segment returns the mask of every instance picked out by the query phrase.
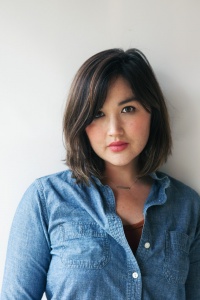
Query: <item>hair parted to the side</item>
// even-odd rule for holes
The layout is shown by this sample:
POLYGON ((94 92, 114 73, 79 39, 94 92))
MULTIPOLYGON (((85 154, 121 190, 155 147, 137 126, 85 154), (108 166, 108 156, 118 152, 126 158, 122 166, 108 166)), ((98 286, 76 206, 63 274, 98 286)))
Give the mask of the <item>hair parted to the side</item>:
POLYGON ((101 178, 104 170, 104 161, 96 155, 91 147, 84 128, 91 123, 99 109, 101 109, 105 101, 107 93, 111 80, 120 76, 127 80, 138 100, 142 104, 145 109, 151 113, 151 122, 149 139, 139 158, 139 164, 140 171, 137 177, 142 177, 157 170, 167 159, 171 153, 172 143, 168 114, 163 95, 152 69, 147 59, 143 53, 137 49, 131 49, 124 51, 121 49, 109 49, 96 54, 88 59, 79 69, 72 83, 67 102, 63 122, 63 128, 66 150, 66 163, 72 171, 74 178, 79 182, 88 183, 92 175, 101 178))

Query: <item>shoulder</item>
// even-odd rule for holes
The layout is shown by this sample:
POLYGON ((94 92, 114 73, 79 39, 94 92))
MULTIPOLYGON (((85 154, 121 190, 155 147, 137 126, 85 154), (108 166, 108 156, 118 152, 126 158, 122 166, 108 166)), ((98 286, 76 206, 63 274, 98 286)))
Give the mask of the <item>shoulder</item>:
POLYGON ((51 181, 51 182, 59 180, 58 181, 62 180, 60 181, 71 181, 72 179, 72 174, 71 170, 67 169, 68 170, 65 170, 51 174, 37 178, 36 181, 38 180, 42 182, 47 182, 51 181))
POLYGON ((156 175, 159 180, 167 182, 166 191, 166 193, 172 197, 174 199, 187 202, 188 201, 196 206, 198 206, 200 209, 200 197, 198 193, 192 188, 186 184, 177 179, 162 172, 156 172, 156 175))
POLYGON ((26 190, 22 198, 21 204, 25 202, 28 205, 33 205, 39 202, 42 202, 47 194, 52 190, 57 190, 62 189, 62 187, 67 185, 71 185, 76 181, 72 178, 70 170, 64 170, 66 171, 59 172, 41 177, 34 180, 26 190))
POLYGON ((166 178, 165 177, 169 179, 169 189, 171 189, 180 193, 181 194, 185 194, 193 196, 199 198, 199 196, 197 192, 192 188, 186 184, 175 178, 162 172, 157 172, 158 176, 164 178, 166 178))
POLYGON ((75 178, 73 178, 71 170, 68 169, 63 171, 48 175, 38 178, 33 182, 33 186, 35 186, 40 196, 41 201, 47 201, 47 199, 56 199, 60 196, 65 197, 77 191, 78 190, 82 189, 82 186, 77 184, 75 178))
POLYGON ((45 202, 47 205, 62 200, 66 203, 69 203, 72 199, 76 199, 83 198, 90 196, 95 189, 95 185, 91 182, 87 185, 83 183, 77 183, 76 179, 74 178, 71 170, 68 169, 61 172, 56 173, 41 177, 35 180, 34 184, 36 187, 40 196, 41 201, 45 202))

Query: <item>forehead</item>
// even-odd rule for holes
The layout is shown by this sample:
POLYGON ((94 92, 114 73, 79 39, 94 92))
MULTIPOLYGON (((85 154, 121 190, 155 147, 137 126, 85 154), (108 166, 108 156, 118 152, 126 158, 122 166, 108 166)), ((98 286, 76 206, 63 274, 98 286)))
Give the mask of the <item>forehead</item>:
POLYGON ((119 106, 122 105, 126 104, 132 101, 136 101, 136 102, 141 104, 145 109, 147 111, 151 114, 151 107, 148 102, 144 99, 143 99, 138 95, 137 91, 135 92, 131 86, 131 85, 128 80, 121 76, 119 76, 112 79, 111 80, 108 87, 105 99, 102 104, 102 105, 97 108, 99 109, 108 105, 111 106, 115 104, 119 106))
POLYGON ((112 80, 107 91, 107 93, 104 104, 102 105, 106 105, 110 103, 116 104, 120 104, 120 102, 122 102, 128 99, 130 99, 134 100, 134 96, 135 96, 130 85, 128 81, 122 77, 117 77, 116 79, 112 80))
POLYGON ((122 101, 128 98, 132 98, 134 96, 134 92, 133 92, 131 87, 128 81, 122 77, 117 77, 111 81, 109 86, 108 88, 107 95, 105 101, 105 102, 112 99, 114 100, 115 99, 121 101, 122 101))

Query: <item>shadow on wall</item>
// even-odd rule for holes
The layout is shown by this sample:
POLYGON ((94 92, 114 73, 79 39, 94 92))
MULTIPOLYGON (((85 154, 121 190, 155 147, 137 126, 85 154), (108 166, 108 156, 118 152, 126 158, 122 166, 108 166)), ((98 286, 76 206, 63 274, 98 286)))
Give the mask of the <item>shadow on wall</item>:
POLYGON ((161 169, 169 173, 173 173, 173 177, 174 176, 193 187, 199 186, 199 178, 200 155, 199 156, 200 148, 200 141, 199 137, 200 129, 199 106, 198 99, 193 90, 192 99, 187 89, 186 91, 183 86, 174 82, 169 84, 170 80, 167 78, 168 87, 163 89, 167 104, 170 117, 171 128, 172 132, 173 144, 172 155, 169 159, 167 164, 161 169))

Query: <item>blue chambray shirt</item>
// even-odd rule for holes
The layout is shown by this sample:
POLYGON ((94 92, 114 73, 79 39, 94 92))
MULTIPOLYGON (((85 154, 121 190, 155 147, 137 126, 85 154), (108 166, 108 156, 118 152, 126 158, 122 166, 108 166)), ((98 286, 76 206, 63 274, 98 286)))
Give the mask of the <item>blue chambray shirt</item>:
POLYGON ((152 174, 154 182, 144 207, 144 213, 145 223, 136 256, 132 253, 125 237, 121 220, 116 213, 114 194, 108 186, 103 186, 97 178, 90 186, 82 185, 77 185, 71 177, 71 171, 67 170, 59 173, 41 178, 35 181, 26 192, 17 210, 11 229, 2 291, 1 300, 18 300, 41 299, 45 291, 47 299, 64 300, 157 300, 200 300, 200 198, 192 189, 172 178, 162 173, 152 174))

